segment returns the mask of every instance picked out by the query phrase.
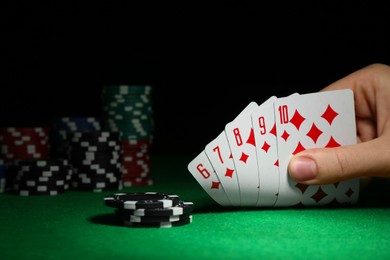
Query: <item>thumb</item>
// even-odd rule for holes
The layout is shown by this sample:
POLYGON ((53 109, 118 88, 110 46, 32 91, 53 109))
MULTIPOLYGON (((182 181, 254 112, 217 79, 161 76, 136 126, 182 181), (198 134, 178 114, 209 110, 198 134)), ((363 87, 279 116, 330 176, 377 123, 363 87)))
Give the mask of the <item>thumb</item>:
POLYGON ((296 181, 305 184, 329 184, 356 177, 371 176, 375 176, 390 177, 390 142, 381 137, 370 141, 358 144, 333 148, 319 148, 309 149, 301 152, 292 157, 289 163, 288 170, 290 176, 296 181))

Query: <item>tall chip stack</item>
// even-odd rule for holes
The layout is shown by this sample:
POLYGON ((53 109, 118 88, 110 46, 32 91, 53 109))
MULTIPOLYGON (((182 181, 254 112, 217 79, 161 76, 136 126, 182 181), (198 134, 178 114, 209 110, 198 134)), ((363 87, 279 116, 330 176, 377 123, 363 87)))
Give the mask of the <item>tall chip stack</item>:
POLYGON ((103 111, 102 122, 103 129, 112 132, 116 132, 120 133, 120 137, 122 150, 122 178, 124 187, 139 186, 147 186, 153 184, 153 179, 151 175, 151 164, 150 155, 153 139, 154 129, 153 106, 153 90, 152 86, 146 85, 107 85, 103 87, 102 94, 103 111))

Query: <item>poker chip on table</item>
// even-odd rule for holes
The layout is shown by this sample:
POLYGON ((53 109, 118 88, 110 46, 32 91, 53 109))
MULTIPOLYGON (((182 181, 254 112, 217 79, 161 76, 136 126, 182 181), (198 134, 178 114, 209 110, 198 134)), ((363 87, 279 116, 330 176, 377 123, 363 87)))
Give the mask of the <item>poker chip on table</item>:
POLYGON ((23 160, 18 160, 8 167, 14 177, 12 180, 10 193, 23 196, 44 195, 51 195, 49 196, 57 195, 66 191, 69 189, 69 184, 71 179, 72 171, 70 166, 67 160, 59 159, 21 159, 23 160))
POLYGON ((50 154, 50 128, 38 126, 34 127, 17 127, 9 126, 0 128, 0 158, 3 160, 5 168, 5 177, 0 179, 1 190, 4 192, 8 192, 12 190, 13 182, 15 178, 15 173, 12 169, 13 164, 17 161, 22 160, 35 160, 40 159, 44 160, 49 158, 50 154))
POLYGON ((157 222, 159 221, 153 222, 138 222, 128 221, 124 221, 124 225, 130 227, 150 227, 167 228, 181 226, 186 225, 192 223, 192 215, 191 215, 187 217, 176 221, 167 221, 157 222))
POLYGON ((89 132, 75 132, 69 133, 68 140, 69 144, 68 157, 73 170, 71 189, 98 192, 109 190, 122 190, 122 178, 121 163, 119 133, 104 131, 91 131, 89 132))
POLYGON ((19 159, 28 159, 33 158, 38 159, 47 158, 49 157, 50 147, 49 141, 50 129, 47 127, 0 127, 0 157, 8 162, 19 159))
POLYGON ((164 222, 168 222, 166 221, 173 222, 183 220, 188 218, 189 216, 188 214, 184 215, 162 216, 136 216, 129 214, 125 214, 116 210, 115 213, 118 217, 122 218, 124 221, 128 221, 138 223, 147 223, 164 222))
POLYGON ((174 216, 187 215, 193 212, 194 206, 193 202, 186 201, 180 200, 175 206, 164 208, 139 209, 125 209, 117 208, 115 212, 117 214, 122 215, 145 216, 174 216))
POLYGON ((175 206, 179 203, 179 198, 177 195, 173 195, 164 193, 156 192, 131 192, 129 193, 118 193, 111 195, 105 197, 104 200, 106 205, 110 207, 125 209, 138 209, 165 208, 175 206))
POLYGON ((109 207, 115 208, 115 216, 121 220, 124 226, 131 227, 156 227, 165 228, 185 225, 192 222, 192 212, 194 208, 194 204, 188 201, 184 201, 177 195, 158 192, 130 192, 126 193, 117 193, 105 196, 104 199, 104 204, 109 207))

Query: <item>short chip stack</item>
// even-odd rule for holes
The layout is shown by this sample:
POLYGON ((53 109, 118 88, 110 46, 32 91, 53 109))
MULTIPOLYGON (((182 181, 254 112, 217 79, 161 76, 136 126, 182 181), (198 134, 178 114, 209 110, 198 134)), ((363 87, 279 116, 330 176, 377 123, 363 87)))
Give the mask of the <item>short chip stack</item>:
POLYGON ((150 152, 153 139, 154 128, 152 90, 152 86, 124 85, 108 85, 103 88, 102 94, 103 108, 103 113, 102 126, 104 130, 121 133, 122 150, 122 179, 124 187, 137 186, 153 185, 153 179, 151 175, 151 169, 150 152))
POLYGON ((6 179, 5 190, 6 192, 11 191, 16 172, 12 168, 12 167, 16 161, 35 159, 48 159, 50 156, 50 128, 46 127, 2 127, 0 130, 0 157, 4 162, 6 166, 6 179))
POLYGON ((129 193, 117 193, 104 197, 104 203, 106 206, 115 208, 115 215, 126 227, 150 227, 167 228, 186 225, 192 223, 192 213, 195 205, 191 202, 185 201, 176 195, 158 192, 131 192, 129 193))
POLYGON ((15 177, 12 184, 12 190, 9 192, 23 196, 42 195, 51 195, 49 196, 57 195, 64 192, 69 189, 69 186, 72 174, 71 168, 67 160, 61 159, 24 159, 15 161, 10 170, 15 174, 15 177))
POLYGON ((8 162, 15 160, 24 159, 30 159, 34 158, 36 159, 49 158, 49 152, 50 148, 49 139, 50 129, 46 127, 4 127, 0 129, 0 148, 1 157, 8 162))
POLYGON ((121 159, 120 152, 121 148, 120 143, 120 137, 119 133, 116 133, 104 131, 97 131, 93 132, 77 132, 69 133, 69 153, 68 157, 73 170, 71 189, 99 192, 109 190, 118 190, 122 189, 121 168, 121 159))

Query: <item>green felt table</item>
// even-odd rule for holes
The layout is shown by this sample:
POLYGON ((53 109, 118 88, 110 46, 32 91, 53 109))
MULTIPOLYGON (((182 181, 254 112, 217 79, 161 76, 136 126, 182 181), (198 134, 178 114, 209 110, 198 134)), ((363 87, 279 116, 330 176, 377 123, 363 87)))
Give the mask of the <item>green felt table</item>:
POLYGON ((382 197, 389 194, 388 182, 374 182, 361 192, 358 204, 352 207, 342 208, 227 208, 218 205, 209 197, 187 170, 187 164, 193 157, 184 155, 152 155, 152 175, 156 182, 150 186, 125 188, 121 192, 134 191, 156 191, 179 195, 184 200, 193 202, 195 206, 192 223, 184 226, 168 228, 131 228, 118 224, 113 215, 114 209, 104 205, 103 197, 114 192, 97 192, 69 191, 56 196, 36 196, 26 197, 0 193, 0 259, 390 259, 390 203, 382 197))

